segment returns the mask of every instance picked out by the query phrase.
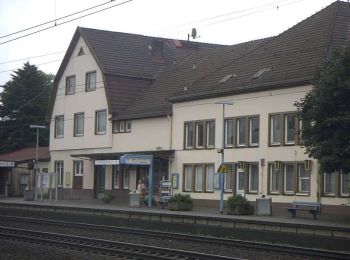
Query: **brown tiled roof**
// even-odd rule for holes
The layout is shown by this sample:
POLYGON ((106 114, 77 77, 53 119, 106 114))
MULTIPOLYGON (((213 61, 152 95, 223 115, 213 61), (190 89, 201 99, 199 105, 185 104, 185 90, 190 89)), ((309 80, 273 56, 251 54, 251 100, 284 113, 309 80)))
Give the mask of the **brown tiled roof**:
MULTIPOLYGON (((35 160, 36 156, 36 148, 23 148, 21 149, 6 153, 1 153, 0 156, 0 160, 3 161, 13 161, 18 163, 33 160, 35 160)), ((50 160, 50 158, 49 147, 39 147, 38 154, 39 161, 46 161, 50 160)))
POLYGON ((53 94, 50 101, 50 105, 47 118, 51 118, 53 106, 57 91, 58 83, 63 73, 77 42, 81 36, 86 42, 101 70, 104 75, 104 79, 109 109, 109 113, 116 114, 125 108, 124 104, 130 104, 134 101, 147 90, 154 79, 167 67, 175 63, 180 62, 199 49, 211 49, 220 45, 184 41, 124 33, 78 27, 76 31, 56 76, 54 82, 53 94))
POLYGON ((151 87, 141 96, 123 112, 113 117, 113 119, 128 119, 163 116, 171 113, 171 103, 167 99, 168 97, 181 90, 182 91, 194 82, 214 70, 222 67, 228 62, 242 57, 270 39, 271 38, 258 40, 231 46, 218 46, 212 50, 202 49, 193 53, 183 61, 175 64, 166 70, 159 76, 151 87), (226 58, 230 56, 230 60, 226 58))
POLYGON ((221 68, 192 83, 186 91, 182 90, 178 92, 170 98, 173 102, 225 95, 244 92, 257 91, 274 88, 280 88, 286 86, 307 84, 311 83, 317 69, 333 52, 334 48, 342 48, 349 43, 350 35, 350 4, 345 2, 337 1, 314 15, 308 18, 286 31, 270 40, 265 42, 251 52, 239 59, 232 59, 232 62, 221 68), (227 74, 235 74, 235 76, 220 85, 219 80, 227 74), (270 69, 257 78, 253 77, 257 72, 264 68, 270 69))

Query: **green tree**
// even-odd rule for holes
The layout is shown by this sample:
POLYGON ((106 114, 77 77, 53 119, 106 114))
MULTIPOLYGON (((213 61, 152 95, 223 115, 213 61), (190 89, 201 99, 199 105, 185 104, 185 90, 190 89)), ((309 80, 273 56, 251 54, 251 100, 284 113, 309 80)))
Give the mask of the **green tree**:
POLYGON ((340 52, 335 52, 331 60, 326 62, 316 75, 314 82, 314 87, 301 101, 296 103, 299 116, 302 121, 302 137, 303 143, 309 156, 318 159, 320 164, 320 171, 329 173, 336 172, 350 173, 350 46, 340 52))
MULTIPOLYGON (((38 69, 35 65, 31 65, 27 62, 19 69, 12 74, 11 80, 1 87, 3 91, 0 94, 0 152, 6 152, 25 147, 34 147, 36 143, 36 131, 30 128, 31 124, 47 125, 45 121, 46 115, 53 78, 52 74, 46 74, 38 69)), ((40 130, 40 138, 39 142, 40 146, 48 146, 49 140, 49 129, 40 130)))

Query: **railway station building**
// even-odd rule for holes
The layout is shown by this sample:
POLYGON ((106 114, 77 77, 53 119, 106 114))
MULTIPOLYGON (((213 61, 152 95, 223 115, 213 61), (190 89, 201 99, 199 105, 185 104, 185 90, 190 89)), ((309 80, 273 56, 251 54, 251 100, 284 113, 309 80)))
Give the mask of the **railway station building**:
POLYGON ((221 157, 224 151, 224 162, 230 171, 225 176, 225 198, 233 194, 241 194, 253 201, 263 195, 271 197, 274 206, 279 208, 296 200, 321 202, 323 210, 349 212, 345 204, 349 202, 350 175, 335 173, 320 174, 317 161, 307 156, 301 144, 300 129, 302 123, 296 115, 295 102, 301 100, 312 87, 312 81, 318 68, 331 57, 334 50, 341 49, 350 43, 350 3, 338 1, 276 36, 229 46, 161 38, 84 28, 77 28, 55 79, 48 115, 50 122, 50 170, 58 173, 64 199, 98 198, 106 191, 113 192, 116 201, 127 201, 129 192, 136 189, 137 181, 143 180, 157 193, 160 179, 172 179, 174 193, 189 193, 197 205, 217 206, 220 197, 218 176, 216 172, 222 162, 221 157), (150 182, 150 168, 153 178, 150 182))

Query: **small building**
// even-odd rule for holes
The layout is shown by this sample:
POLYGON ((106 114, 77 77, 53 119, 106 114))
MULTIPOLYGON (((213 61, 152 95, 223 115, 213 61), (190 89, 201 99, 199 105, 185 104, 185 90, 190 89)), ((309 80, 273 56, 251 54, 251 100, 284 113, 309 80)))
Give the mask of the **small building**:
MULTIPOLYGON (((36 159, 36 148, 24 148, 6 153, 0 153, 0 197, 8 197, 6 196, 14 197, 23 196, 23 192, 25 188, 29 187, 33 187, 34 179, 33 175, 35 159, 36 159)), ((39 166, 40 172, 49 172, 50 155, 48 147, 40 147, 38 152, 38 156, 39 166)))

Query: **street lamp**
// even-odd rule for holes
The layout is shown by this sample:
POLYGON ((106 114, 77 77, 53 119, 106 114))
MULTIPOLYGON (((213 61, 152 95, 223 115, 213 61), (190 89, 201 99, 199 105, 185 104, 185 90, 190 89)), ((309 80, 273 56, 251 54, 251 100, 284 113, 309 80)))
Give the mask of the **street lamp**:
POLYGON ((36 156, 34 169, 35 174, 34 175, 34 182, 35 196, 35 200, 37 200, 36 178, 38 171, 38 157, 39 139, 39 129, 45 129, 46 127, 47 126, 35 125, 30 125, 30 128, 36 129, 37 140, 36 141, 36 156))
MULTIPOLYGON (((219 104, 222 105, 222 112, 223 110, 222 117, 222 138, 221 155, 221 163, 223 166, 224 162, 224 157, 225 139, 225 105, 232 105, 235 103, 231 101, 215 101, 215 104, 219 104)), ((223 213, 224 205, 224 178, 224 173, 219 173, 220 179, 220 213, 223 213)))

